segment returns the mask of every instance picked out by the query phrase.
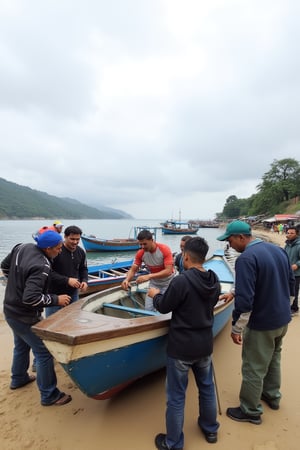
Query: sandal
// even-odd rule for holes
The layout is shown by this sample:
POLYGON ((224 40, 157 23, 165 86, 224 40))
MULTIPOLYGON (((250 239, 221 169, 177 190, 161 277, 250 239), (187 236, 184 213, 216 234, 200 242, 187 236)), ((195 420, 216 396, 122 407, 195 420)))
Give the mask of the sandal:
POLYGON ((33 375, 29 375, 27 380, 23 383, 17 386, 10 385, 10 389, 13 390, 15 390, 23 387, 35 381, 36 379, 37 378, 33 375))
POLYGON ((58 399, 51 403, 47 404, 41 404, 44 406, 53 406, 51 405, 61 406, 66 404, 70 402, 71 402, 72 398, 71 395, 67 394, 66 394, 63 392, 61 392, 58 399))

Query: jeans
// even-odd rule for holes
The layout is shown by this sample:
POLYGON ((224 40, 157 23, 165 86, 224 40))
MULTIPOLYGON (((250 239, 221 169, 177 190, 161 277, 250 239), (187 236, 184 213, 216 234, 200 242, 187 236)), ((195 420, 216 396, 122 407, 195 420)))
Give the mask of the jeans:
POLYGON ((217 415, 217 410, 215 390, 212 371, 212 360, 210 355, 193 361, 184 361, 168 357, 167 360, 167 369, 166 390, 167 398, 166 421, 166 442, 169 448, 184 448, 184 436, 183 432, 184 416, 185 398, 188 381, 189 368, 192 369, 198 389, 199 413, 198 424, 204 433, 212 433, 217 432, 219 425, 216 419, 217 415))
POLYGON ((292 304, 291 307, 292 310, 297 311, 299 310, 298 299, 299 294, 300 276, 295 276, 295 296, 292 304))
MULTIPOLYGON (((59 306, 48 306, 50 307, 45 307, 45 316, 46 318, 58 311, 63 307, 59 306)), ((79 298, 79 293, 77 289, 71 296, 71 300, 70 304, 78 300, 79 298)))
POLYGON ((6 320, 13 332, 14 338, 14 344, 11 381, 11 386, 16 388, 28 380, 29 357, 30 349, 32 349, 36 361, 37 373, 37 384, 40 391, 42 405, 50 405, 59 399, 61 393, 57 387, 57 380, 54 368, 54 363, 53 358, 41 339, 31 331, 31 324, 27 324, 11 318, 6 318, 6 320))
POLYGON ((243 337, 242 358, 242 383, 240 391, 240 406, 243 412, 249 415, 258 415, 262 414, 263 410, 260 400, 262 394, 273 401, 279 404, 281 396, 280 390, 281 380, 281 355, 282 341, 287 331, 288 327, 287 325, 278 329, 267 331, 261 331, 245 328, 243 337))

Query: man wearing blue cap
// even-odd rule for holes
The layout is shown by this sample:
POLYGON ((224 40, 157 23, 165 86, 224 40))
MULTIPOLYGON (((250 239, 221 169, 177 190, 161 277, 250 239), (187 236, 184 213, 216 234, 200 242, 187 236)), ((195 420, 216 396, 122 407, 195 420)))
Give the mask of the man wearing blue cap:
POLYGON ((51 271, 51 265, 50 261, 60 253, 62 245, 62 237, 55 231, 49 230, 35 237, 37 244, 17 244, 1 263, 1 268, 7 279, 7 284, 4 299, 4 313, 6 321, 13 331, 14 339, 14 348, 10 389, 15 390, 35 381, 35 377, 28 374, 30 349, 32 349, 37 364, 37 383, 41 396, 41 404, 45 406, 56 405, 63 405, 71 401, 71 396, 60 391, 57 387, 57 381, 54 366, 53 358, 41 339, 31 331, 31 326, 42 320, 42 314, 44 306, 55 305, 68 306, 71 297, 65 294, 57 295, 48 293, 49 278, 51 271))
MULTIPOLYGON (((241 253, 236 262, 235 301, 233 313, 232 330, 231 336, 234 343, 242 345, 242 383, 240 391, 240 407, 227 408, 227 416, 236 421, 260 424, 263 411, 261 399, 273 410, 278 410, 281 397, 280 389, 281 379, 281 354, 282 340, 286 333, 291 319, 290 306, 290 297, 294 290, 294 278, 286 252, 278 246, 253 237, 249 223, 237 220, 228 224, 225 233, 216 239, 223 241, 228 241, 231 247, 241 253)), ((232 294, 223 294, 229 299, 232 294)))

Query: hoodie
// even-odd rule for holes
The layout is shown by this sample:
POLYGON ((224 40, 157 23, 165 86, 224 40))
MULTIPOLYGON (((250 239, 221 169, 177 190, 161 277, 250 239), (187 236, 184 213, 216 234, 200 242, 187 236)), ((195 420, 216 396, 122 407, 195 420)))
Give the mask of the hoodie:
POLYGON ((219 281, 217 275, 212 271, 201 271, 196 268, 190 268, 174 278, 165 293, 155 295, 153 300, 154 306, 158 311, 164 314, 172 312, 168 337, 167 354, 172 358, 190 361, 198 359, 212 354, 213 346, 213 334, 212 330, 214 319, 213 312, 221 291, 219 281))

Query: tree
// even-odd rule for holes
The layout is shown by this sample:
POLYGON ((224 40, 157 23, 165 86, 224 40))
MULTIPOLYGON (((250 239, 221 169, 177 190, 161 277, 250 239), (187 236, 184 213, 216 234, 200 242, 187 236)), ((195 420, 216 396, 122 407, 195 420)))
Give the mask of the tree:
POLYGON ((271 165, 271 169, 262 176, 262 183, 257 186, 259 193, 271 200, 272 204, 278 203, 277 204, 295 197, 300 194, 300 167, 299 162, 292 158, 288 158, 277 161, 276 159, 271 165))
POLYGON ((236 195, 232 195, 227 198, 226 203, 223 209, 222 216, 223 217, 227 219, 231 219, 246 215, 249 209, 250 203, 250 199, 240 199, 235 196, 236 195))
POLYGON ((288 158, 277 161, 279 160, 274 160, 269 171, 264 174, 262 178, 262 182, 257 187, 258 193, 253 196, 252 205, 249 212, 251 214, 261 214, 268 213, 272 214, 281 212, 278 209, 280 204, 285 201, 287 201, 299 195, 300 189, 300 167, 299 162, 294 159, 288 158))

